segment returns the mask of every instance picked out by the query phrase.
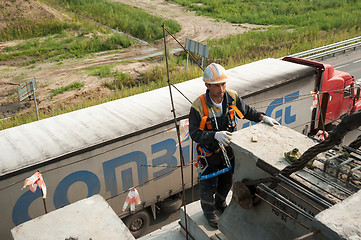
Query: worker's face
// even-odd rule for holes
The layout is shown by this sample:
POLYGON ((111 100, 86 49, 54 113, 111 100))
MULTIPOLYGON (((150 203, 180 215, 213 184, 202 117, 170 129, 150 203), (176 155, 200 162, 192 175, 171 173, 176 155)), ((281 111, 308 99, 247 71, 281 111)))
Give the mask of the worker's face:
POLYGON ((226 82, 222 83, 214 84, 207 84, 206 82, 206 86, 209 91, 210 95, 214 101, 215 100, 222 99, 224 95, 226 87, 226 82))

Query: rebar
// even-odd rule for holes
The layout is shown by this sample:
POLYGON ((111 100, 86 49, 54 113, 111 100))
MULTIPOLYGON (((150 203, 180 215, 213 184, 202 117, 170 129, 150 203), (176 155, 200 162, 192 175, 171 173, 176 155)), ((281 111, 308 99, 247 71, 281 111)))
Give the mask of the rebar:
POLYGON ((299 174, 294 174, 298 177, 307 182, 313 186, 330 195, 337 199, 342 200, 340 197, 334 194, 319 186, 315 184, 309 180, 299 174))
POLYGON ((307 212, 300 208, 295 204, 290 201, 280 194, 276 192, 270 188, 263 184, 260 184, 257 188, 273 197, 274 198, 302 215, 306 218, 310 220, 314 219, 313 218, 313 216, 307 212))
POLYGON ((328 202, 316 195, 310 191, 299 185, 282 175, 278 175, 278 178, 283 182, 286 184, 291 186, 300 192, 310 197, 313 201, 317 202, 321 205, 322 205, 326 208, 328 208, 332 206, 332 204, 328 202))
POLYGON ((311 175, 325 182, 335 188, 345 193, 346 195, 351 196, 353 193, 349 190, 332 181, 325 177, 321 175, 314 171, 310 171, 310 170, 306 168, 305 171, 311 175))
POLYGON ((279 184, 277 185, 286 191, 300 200, 306 203, 312 207, 316 210, 320 212, 322 211, 321 209, 317 207, 312 203, 303 198, 302 198, 295 193, 290 190, 281 184, 279 184))
POLYGON ((272 207, 276 209, 284 214, 293 220, 298 223, 302 226, 309 230, 310 230, 310 228, 304 224, 298 221, 292 216, 286 212, 276 206, 270 202, 263 198, 263 197, 256 193, 255 196, 256 196, 260 199, 267 203, 268 204, 272 207))

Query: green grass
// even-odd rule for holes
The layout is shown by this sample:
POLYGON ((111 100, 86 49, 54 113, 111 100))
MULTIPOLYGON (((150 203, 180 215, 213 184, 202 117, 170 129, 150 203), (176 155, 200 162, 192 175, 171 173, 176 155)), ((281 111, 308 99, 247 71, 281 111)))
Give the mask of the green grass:
POLYGON ((41 37, 61 33, 64 29, 75 28, 77 24, 55 21, 50 21, 50 20, 42 22, 33 22, 29 20, 24 20, 22 21, 17 21, 12 23, 8 26, 0 31, 0 41, 8 41, 16 39, 27 39, 37 37, 41 37))
POLYGON ((286 25, 294 27, 308 27, 320 30, 326 30, 344 28, 349 28, 357 25, 360 26, 361 14, 360 16, 361 1, 357 0, 342 1, 336 0, 302 0, 294 1, 274 0, 270 1, 258 0, 247 1, 247 0, 240 1, 232 0, 172 0, 189 8, 189 9, 208 16, 218 19, 222 19, 232 23, 248 23, 264 25, 286 25))
POLYGON ((109 77, 113 74, 111 74, 111 68, 115 65, 113 64, 109 65, 108 65, 92 67, 87 68, 88 75, 93 76, 99 76, 100 78, 109 77))
POLYGON ((51 99, 55 96, 59 94, 61 94, 65 92, 66 91, 68 91, 76 89, 80 90, 84 85, 84 84, 79 82, 75 82, 71 84, 69 84, 69 85, 54 89, 52 89, 50 90, 51 94, 50 97, 51 99))
POLYGON ((41 41, 36 38, 26 41, 25 43, 19 44, 13 47, 6 47, 4 50, 5 54, 0 54, 0 61, 5 61, 16 60, 18 65, 20 64, 24 66, 47 60, 59 62, 63 59, 74 58, 80 58, 92 53, 112 50, 129 47, 133 42, 132 40, 118 33, 114 33, 109 35, 99 35, 95 33, 87 34, 88 35, 83 34, 75 36, 69 33, 66 38, 57 37, 57 35, 48 37, 41 41))
POLYGON ((360 30, 356 27, 345 30, 341 29, 325 32, 327 31, 312 32, 305 29, 297 29, 290 31, 281 27, 269 29, 268 31, 254 32, 249 32, 239 35, 235 35, 221 39, 208 41, 207 45, 210 47, 209 54, 211 58, 207 59, 206 63, 215 62, 224 65, 226 69, 265 58, 278 58, 303 51, 333 43, 338 41, 342 41, 358 35, 360 30))
POLYGON ((89 54, 104 51, 115 50, 128 47, 135 42, 124 35, 117 33, 112 33, 110 28, 118 29, 131 35, 151 42, 163 37, 162 23, 165 23, 169 31, 174 33, 180 30, 180 25, 174 21, 170 20, 166 20, 149 14, 138 8, 119 3, 112 2, 104 0, 42 0, 46 3, 51 5, 66 12, 73 19, 63 22, 53 19, 46 19, 42 22, 25 19, 12 20, 7 28, 0 30, 0 41, 6 41, 16 39, 30 39, 25 42, 14 47, 8 47, 4 49, 4 53, 0 54, 0 63, 7 61, 7 64, 21 66, 26 66, 47 60, 59 62, 63 59, 74 58, 81 58, 89 54), (45 40, 39 40, 39 37, 46 37, 45 40), (100 25, 96 22, 98 22, 104 25, 100 25))
POLYGON ((354 37, 360 35, 361 23, 361 1, 315 0, 311 1, 307 0, 291 1, 277 0, 267 1, 255 0, 251 1, 219 0, 173 0, 200 14, 237 24, 249 23, 263 25, 269 28, 237 35, 230 36, 226 38, 215 40, 210 40, 206 43, 210 48, 210 57, 207 62, 215 61, 222 64, 227 68, 269 57, 280 57, 354 37))
POLYGON ((55 2, 61 3, 64 8, 90 18, 111 28, 119 30, 128 33, 133 36, 150 42, 162 38, 163 36, 162 24, 165 23, 168 30, 172 33, 178 32, 181 28, 179 24, 172 20, 166 20, 150 14, 139 8, 120 3, 113 2, 106 0, 58 0, 55 2))
MULTIPOLYGON (((126 92, 133 92, 132 89, 137 88, 139 93, 146 91, 155 89, 159 87, 167 86, 167 79, 166 68, 163 60, 162 63, 157 65, 141 74, 139 77, 135 78, 128 74, 116 70, 116 64, 124 64, 121 62, 114 64, 104 65, 102 66, 90 67, 86 70, 88 75, 97 76, 101 78, 107 78, 105 84, 109 89, 114 90, 121 90, 124 96, 131 96, 126 92)), ((182 82, 186 79, 190 79, 195 78, 200 76, 200 70, 195 66, 189 66, 188 71, 185 71, 185 67, 186 63, 185 59, 183 55, 179 56, 168 55, 170 76, 172 83, 177 83, 182 82)))

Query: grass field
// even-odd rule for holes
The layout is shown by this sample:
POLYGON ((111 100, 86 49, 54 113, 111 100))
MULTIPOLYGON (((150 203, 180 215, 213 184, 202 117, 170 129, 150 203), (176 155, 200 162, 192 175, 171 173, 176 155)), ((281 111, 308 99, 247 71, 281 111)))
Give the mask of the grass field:
POLYGON ((210 53, 211 59, 207 62, 217 61, 223 64, 227 68, 264 58, 271 57, 280 57, 332 43, 354 37, 360 35, 361 25, 361 1, 357 0, 351 1, 341 1, 333 0, 329 1, 319 0, 308 1, 310 0, 288 1, 281 0, 263 1, 259 0, 247 1, 225 0, 173 0, 200 14, 212 17, 216 19, 231 22, 237 24, 247 23, 263 25, 272 27, 235 36, 231 36, 225 39, 207 41, 210 48, 210 53))
POLYGON ((14 62, 14 65, 27 66, 37 62, 46 60, 58 62, 63 59, 74 58, 81 58, 88 54, 104 51, 112 50, 129 47, 133 42, 131 39, 117 33, 111 34, 98 34, 86 31, 78 35, 70 32, 64 30, 63 32, 47 37, 41 41, 37 38, 33 38, 28 40, 24 43, 19 44, 13 47, 6 47, 4 50, 5 54, 0 55, 0 61, 14 62))
POLYGON ((98 22, 111 28, 126 32, 133 36, 150 42, 162 38, 163 36, 162 28, 160 26, 164 23, 166 24, 169 31, 173 33, 180 31, 180 25, 172 20, 166 20, 156 16, 147 13, 139 8, 134 7, 120 3, 111 2, 106 0, 56 0, 56 2, 61 4, 64 7, 69 10, 90 18, 98 22))
POLYGON ((163 23, 167 24, 167 29, 172 33, 178 32, 181 29, 179 24, 171 20, 166 20, 149 14, 139 8, 134 7, 119 3, 112 2, 105 0, 43 0, 48 4, 67 12, 67 14, 73 18, 61 21, 51 18, 46 19, 43 21, 32 21, 28 19, 13 20, 17 18, 9 17, 9 25, 0 31, 0 41, 7 41, 17 39, 30 39, 25 42, 14 47, 6 47, 4 50, 5 54, 0 54, 0 61, 15 62, 21 66, 25 66, 33 64, 36 62, 47 60, 54 61, 61 61, 62 59, 83 57, 87 54, 130 47, 135 41, 117 32, 113 33, 110 29, 114 29, 129 34, 134 37, 151 42, 163 37, 163 31, 161 27, 163 23), (40 41, 38 37, 45 37, 45 40, 40 41))
POLYGON ((349 28, 356 26, 360 26, 361 14, 361 1, 357 0, 349 1, 330 0, 326 1, 322 0, 274 0, 270 1, 256 0, 249 1, 229 0, 173 0, 173 1, 185 6, 192 10, 204 15, 234 23, 248 23, 264 25, 278 25, 287 26, 290 28, 305 27, 317 30, 322 30, 326 31, 334 29, 349 28))

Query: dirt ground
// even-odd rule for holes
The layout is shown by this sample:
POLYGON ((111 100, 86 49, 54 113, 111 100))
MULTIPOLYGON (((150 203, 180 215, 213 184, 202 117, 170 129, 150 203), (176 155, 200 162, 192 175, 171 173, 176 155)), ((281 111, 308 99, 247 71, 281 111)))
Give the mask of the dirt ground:
MULTIPOLYGON (((136 76, 159 63, 156 59, 150 60, 146 57, 153 56, 161 56, 164 52, 164 47, 163 38, 151 44, 139 43, 128 48, 114 52, 114 51, 98 53, 82 59, 70 59, 66 60, 60 65, 55 62, 36 63, 34 67, 15 67, 11 64, 0 65, 0 118, 6 117, 17 112, 27 112, 34 113, 33 104, 33 100, 26 100, 19 102, 16 88, 18 85, 35 77, 37 84, 37 89, 36 96, 39 109, 43 110, 46 109, 51 110, 56 105, 75 104, 87 98, 92 98, 111 94, 111 90, 105 87, 104 83, 108 79, 101 79, 95 76, 89 76, 84 70, 91 66, 97 66, 124 61, 127 63, 122 63, 117 66, 118 71, 130 74, 136 76), (71 84, 76 81, 85 83, 81 90, 77 90, 67 91, 50 99, 50 89, 54 89, 71 84)), ((235 25, 230 23, 217 21, 208 17, 198 16, 193 12, 187 11, 186 8, 174 3, 162 0, 112 0, 114 1, 136 6, 142 8, 149 13, 177 21, 181 25, 182 30, 174 36, 184 45, 186 38, 205 43, 207 39, 221 38, 233 34, 238 34, 260 26, 247 24, 239 25, 235 25)), ((58 19, 63 19, 69 17, 64 14, 35 0, 15 0, 14 8, 21 5, 21 12, 25 12, 30 16, 53 16, 58 19)), ((170 51, 179 51, 180 47, 169 35, 167 41, 167 49, 170 51)), ((9 42, 0 42, 0 55, 3 48, 7 46, 13 46, 22 41, 11 41, 9 42)), ((0 16, 0 27, 7 23, 0 16)), ((5 0, 0 0, 2 5, 5 0)))

